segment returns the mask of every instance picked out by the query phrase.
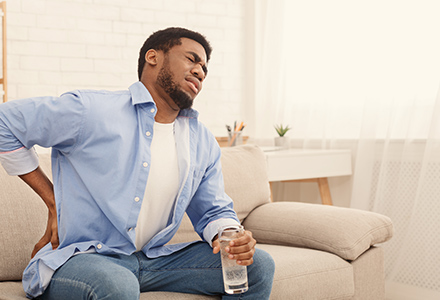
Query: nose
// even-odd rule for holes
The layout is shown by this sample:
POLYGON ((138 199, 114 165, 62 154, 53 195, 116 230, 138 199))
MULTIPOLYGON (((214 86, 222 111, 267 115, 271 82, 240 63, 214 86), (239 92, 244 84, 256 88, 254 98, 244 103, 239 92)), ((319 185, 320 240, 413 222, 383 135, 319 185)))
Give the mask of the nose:
POLYGON ((200 82, 203 82, 204 78, 205 80, 206 75, 201 64, 196 64, 192 70, 192 72, 191 72, 194 76, 198 78, 200 82))

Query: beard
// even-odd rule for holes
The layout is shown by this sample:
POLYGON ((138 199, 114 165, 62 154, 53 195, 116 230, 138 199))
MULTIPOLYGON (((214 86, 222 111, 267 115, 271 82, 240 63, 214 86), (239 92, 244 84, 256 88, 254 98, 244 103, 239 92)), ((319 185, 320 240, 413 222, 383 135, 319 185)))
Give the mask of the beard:
POLYGON ((168 62, 165 62, 158 74, 157 80, 157 84, 164 89, 164 90, 170 97, 173 101, 181 110, 191 108, 193 103, 193 99, 184 91, 182 89, 180 85, 174 81, 168 66, 168 62))

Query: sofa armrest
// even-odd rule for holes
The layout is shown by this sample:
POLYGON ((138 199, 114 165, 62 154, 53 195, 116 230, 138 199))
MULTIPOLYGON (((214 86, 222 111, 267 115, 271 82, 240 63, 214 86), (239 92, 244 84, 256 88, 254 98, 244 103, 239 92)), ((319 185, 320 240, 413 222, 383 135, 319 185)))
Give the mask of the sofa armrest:
POLYGON ((371 212, 361 210, 323 205, 301 203, 295 202, 277 202, 259 206, 249 214, 243 223, 246 229, 251 231, 258 243, 304 247, 327 251, 335 254, 347 260, 354 260, 373 245, 387 241, 393 236, 393 226, 391 220, 386 216, 371 212))

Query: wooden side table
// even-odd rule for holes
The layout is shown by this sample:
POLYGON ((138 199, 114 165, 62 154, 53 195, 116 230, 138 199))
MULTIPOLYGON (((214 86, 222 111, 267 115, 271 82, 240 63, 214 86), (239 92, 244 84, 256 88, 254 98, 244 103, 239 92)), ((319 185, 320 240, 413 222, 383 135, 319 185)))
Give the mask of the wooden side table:
MULTIPOLYGON (((228 147, 229 138, 226 136, 222 137, 216 137, 217 142, 219 143, 220 147, 228 147)), ((248 139, 249 139, 249 136, 242 136, 243 144, 246 144, 248 139)))
POLYGON ((263 151, 265 152, 268 170, 268 174, 270 185, 273 182, 314 182, 318 183, 322 204, 332 205, 331 195, 328 183, 328 177, 339 176, 346 176, 352 174, 351 156, 351 150, 313 150, 295 149, 271 151, 267 148, 262 147, 263 151))

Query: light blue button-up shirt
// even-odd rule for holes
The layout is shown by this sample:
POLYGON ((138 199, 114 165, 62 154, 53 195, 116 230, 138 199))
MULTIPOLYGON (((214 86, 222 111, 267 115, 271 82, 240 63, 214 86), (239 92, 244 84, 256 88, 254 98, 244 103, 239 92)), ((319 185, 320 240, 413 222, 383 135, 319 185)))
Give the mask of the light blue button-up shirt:
MULTIPOLYGON (((154 133, 153 128, 156 106, 149 92, 141 82, 136 82, 126 91, 115 92, 82 90, 66 93, 58 97, 41 97, 12 101, 0 105, 0 159, 7 172, 11 175, 25 174, 37 168, 38 158, 32 148, 36 144, 45 147, 52 147, 52 170, 58 218, 59 247, 54 251, 49 243, 32 259, 24 272, 23 285, 28 297, 35 297, 43 293, 54 271, 62 265, 75 253, 90 250, 103 254, 132 254, 135 250, 135 230, 147 183, 151 158, 150 146, 154 133)), ((191 109, 181 111, 175 122, 175 135, 178 157, 180 188, 166 227, 152 238, 142 250, 150 258, 167 255, 186 247, 189 243, 166 245, 177 231, 185 212, 190 216, 196 232, 209 244, 220 226, 239 222, 233 209, 232 200, 225 194, 220 162, 221 151, 214 137, 197 119, 198 113, 191 109)))

